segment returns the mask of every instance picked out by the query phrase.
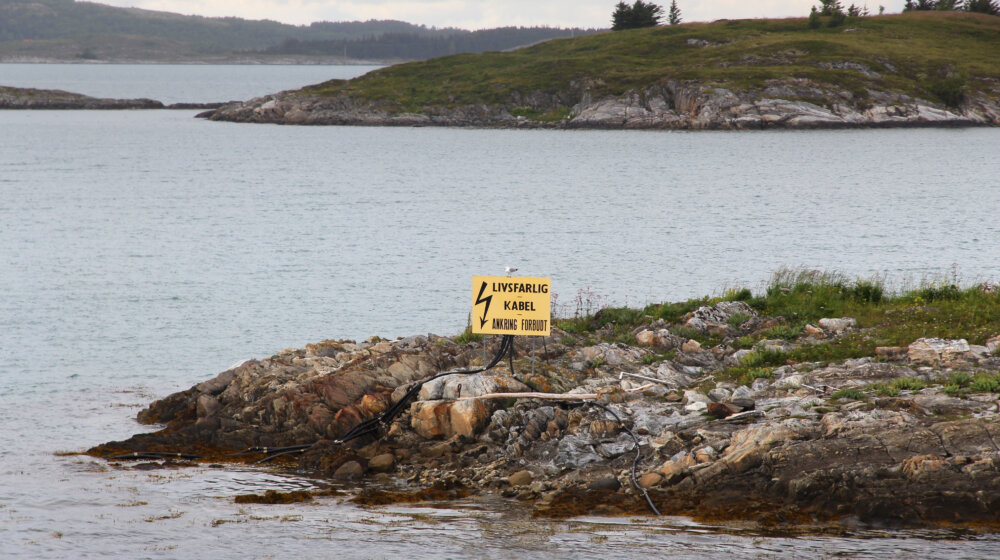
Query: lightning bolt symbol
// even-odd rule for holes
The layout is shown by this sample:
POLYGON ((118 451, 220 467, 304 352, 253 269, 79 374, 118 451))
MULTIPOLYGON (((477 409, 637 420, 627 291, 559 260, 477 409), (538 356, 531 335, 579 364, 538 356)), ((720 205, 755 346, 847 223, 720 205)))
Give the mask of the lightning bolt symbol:
POLYGON ((476 300, 473 306, 476 306, 482 303, 485 303, 485 306, 483 316, 481 319, 481 328, 485 325, 487 321, 486 317, 493 296, 491 295, 484 297, 483 296, 487 286, 487 282, 483 281, 476 300))

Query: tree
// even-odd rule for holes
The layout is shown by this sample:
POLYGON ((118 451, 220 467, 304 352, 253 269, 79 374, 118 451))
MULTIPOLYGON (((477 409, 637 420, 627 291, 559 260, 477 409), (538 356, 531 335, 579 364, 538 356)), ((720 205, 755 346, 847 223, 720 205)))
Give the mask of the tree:
POLYGON ((681 21, 681 12, 677 5, 676 0, 672 0, 669 10, 668 21, 670 25, 678 25, 681 21))
POLYGON ((612 15, 612 30, 618 30, 639 28, 644 27, 650 27, 658 25, 663 13, 663 8, 658 5, 644 2, 641 0, 637 0, 634 4, 630 6, 623 2, 618 3, 615 10, 612 15))
POLYGON ((833 15, 838 12, 842 12, 843 10, 840 0, 820 0, 821 7, 820 12, 820 16, 829 16, 833 15))
POLYGON ((1000 15, 1000 5, 994 0, 967 0, 964 4, 964 10, 971 12, 983 13, 993 15, 1000 15))
POLYGON ((812 6, 808 21, 809 27, 813 29, 818 29, 822 24, 820 18, 819 13, 816 8, 816 6, 812 6))

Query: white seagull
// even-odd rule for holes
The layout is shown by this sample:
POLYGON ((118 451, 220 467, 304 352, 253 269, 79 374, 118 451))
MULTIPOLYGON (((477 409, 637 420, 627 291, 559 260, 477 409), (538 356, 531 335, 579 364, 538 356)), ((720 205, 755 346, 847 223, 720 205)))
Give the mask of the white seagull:
POLYGON ((505 269, 506 274, 509 275, 517 271, 518 269, 519 268, 508 266, 505 269))

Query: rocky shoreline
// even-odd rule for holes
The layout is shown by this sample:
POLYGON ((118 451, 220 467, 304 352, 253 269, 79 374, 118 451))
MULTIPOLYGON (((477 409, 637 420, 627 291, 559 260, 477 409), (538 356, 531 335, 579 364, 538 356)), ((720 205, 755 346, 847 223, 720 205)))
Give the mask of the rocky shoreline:
POLYGON ((408 112, 389 104, 346 96, 326 97, 310 94, 307 90, 288 91, 227 105, 198 116, 221 121, 308 125, 499 127, 587 129, 641 129, 730 130, 971 126, 1000 126, 1000 84, 990 92, 967 93, 956 107, 899 93, 869 90, 862 95, 803 79, 787 78, 773 80, 762 90, 735 91, 691 81, 670 81, 613 97, 594 98, 586 84, 578 84, 575 90, 553 94, 541 92, 514 95, 507 103, 495 105, 484 104, 426 108, 420 113, 408 112), (536 120, 513 114, 526 107, 539 114, 550 114, 568 106, 568 113, 560 118, 536 120))
POLYGON ((975 375, 1000 375, 1000 332, 980 347, 959 339, 918 338, 907 346, 878 348, 875 356, 834 362, 793 362, 771 369, 754 369, 743 380, 726 377, 727 368, 752 362, 755 356, 829 344, 865 334, 853 318, 827 318, 808 325, 792 340, 762 338, 749 348, 737 349, 735 341, 775 330, 784 320, 762 315, 741 301, 725 301, 693 310, 674 325, 651 317, 629 331, 629 343, 613 342, 613 325, 591 335, 555 330, 534 352, 528 339, 516 341, 516 360, 478 375, 452 375, 424 384, 416 400, 377 434, 340 445, 337 440, 362 420, 374 418, 400 399, 413 384, 440 372, 483 364, 484 343, 431 335, 391 340, 325 341, 241 364, 208 381, 155 402, 138 414, 141 423, 166 425, 161 430, 97 446, 87 452, 132 469, 136 458, 149 468, 186 462, 167 453, 196 454, 201 462, 252 461, 273 457, 276 467, 304 470, 357 484, 356 503, 377 504, 493 493, 531 503, 536 515, 559 518, 583 514, 638 515, 651 513, 632 475, 662 513, 706 520, 748 520, 767 525, 836 525, 1000 527, 1000 389, 953 391, 948 383, 975 375), (723 342, 706 348, 695 340, 700 332, 723 342), (287 446, 300 446, 300 453, 274 454, 287 446), (638 460, 632 434, 640 441, 638 460))
POLYGON ((0 109, 23 110, 119 110, 142 109, 211 109, 225 106, 223 102, 201 103, 178 103, 166 105, 159 101, 147 98, 125 99, 97 98, 81 94, 57 90, 53 90, 0 86, 0 109))

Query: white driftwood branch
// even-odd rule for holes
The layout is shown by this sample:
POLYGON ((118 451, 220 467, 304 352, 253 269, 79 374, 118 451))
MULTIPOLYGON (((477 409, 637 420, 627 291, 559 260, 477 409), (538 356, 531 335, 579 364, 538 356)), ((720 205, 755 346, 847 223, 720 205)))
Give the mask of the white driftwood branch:
POLYGON ((530 398, 548 400, 570 401, 573 400, 594 400, 598 398, 597 393, 578 394, 560 394, 536 392, 514 392, 512 393, 492 393, 476 396, 461 397, 456 400, 487 399, 520 398, 530 398))
MULTIPOLYGON (((514 392, 512 393, 491 393, 478 396, 472 396, 460 397, 456 400, 485 399, 512 398, 532 398, 546 400, 568 401, 575 400, 595 400, 599 397, 596 393, 576 394, 567 393, 561 394, 534 392, 514 392)), ((654 386, 650 383, 625 391, 630 393, 641 392, 654 386)))

